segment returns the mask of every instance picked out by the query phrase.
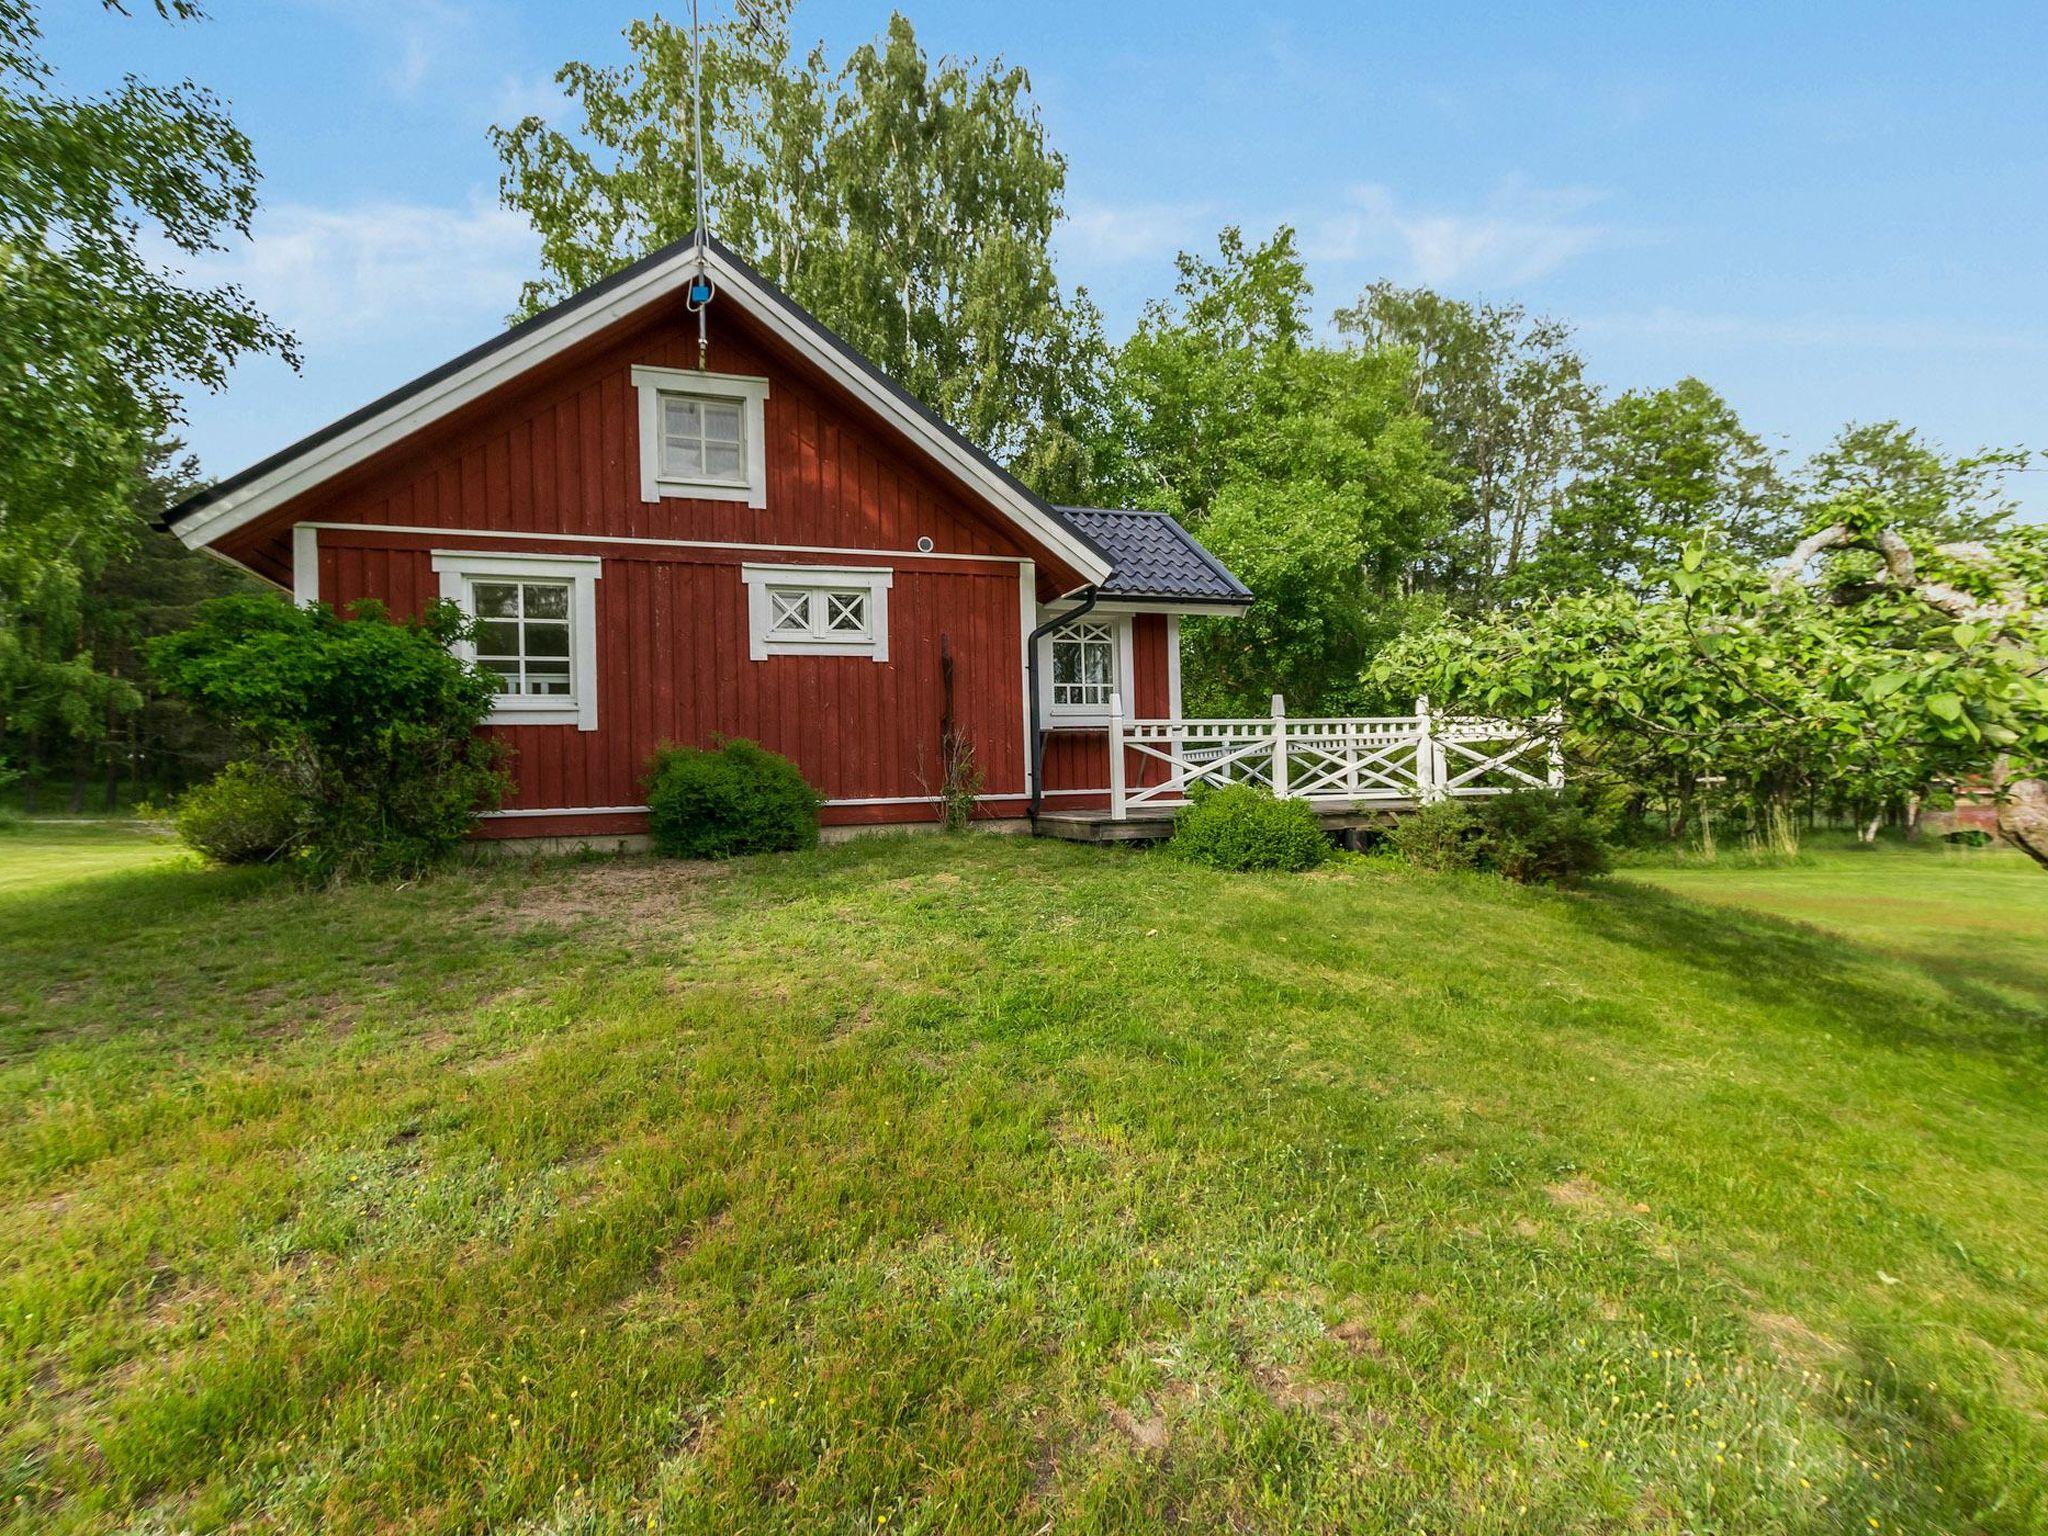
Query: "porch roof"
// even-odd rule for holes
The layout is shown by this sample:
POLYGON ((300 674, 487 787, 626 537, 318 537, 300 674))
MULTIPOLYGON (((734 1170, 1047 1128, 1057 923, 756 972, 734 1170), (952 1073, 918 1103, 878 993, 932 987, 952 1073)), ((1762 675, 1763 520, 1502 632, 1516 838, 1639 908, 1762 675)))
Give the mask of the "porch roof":
POLYGON ((1062 506, 1055 508, 1061 518, 1108 555, 1115 569, 1099 589, 1105 597, 1163 602, 1182 601, 1243 606, 1252 602, 1252 594, 1169 514, 1139 510, 1062 506))

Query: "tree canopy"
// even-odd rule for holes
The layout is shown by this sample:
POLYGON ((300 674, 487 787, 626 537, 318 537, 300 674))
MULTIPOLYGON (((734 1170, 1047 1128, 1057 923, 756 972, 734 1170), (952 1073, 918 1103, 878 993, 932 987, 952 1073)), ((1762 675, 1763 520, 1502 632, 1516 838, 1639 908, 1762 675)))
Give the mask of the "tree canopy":
MULTIPOLYGON (((921 400, 991 452, 1055 473, 1068 455, 1070 383, 1099 345, 1099 324, 1084 294, 1064 294, 1054 274, 1049 241, 1061 215, 1067 165, 1050 145, 1022 68, 928 55, 907 18, 893 14, 883 34, 834 65, 819 45, 800 53, 789 38, 789 0, 769 0, 742 18, 706 27, 702 55, 706 190, 717 235, 921 400)), ((501 197, 540 233, 542 273, 521 296, 529 313, 585 287, 648 251, 692 232, 697 192, 688 144, 694 104, 688 27, 655 18, 626 29, 632 62, 616 68, 569 62, 555 76, 581 115, 571 130, 532 116, 492 132, 502 163, 501 197)))
MULTIPOLYGON (((295 345, 232 285, 195 284, 162 263, 159 251, 195 258, 249 232, 257 179, 251 146, 216 95, 188 81, 161 87, 133 77, 100 96, 63 96, 42 57, 37 9, 27 0, 0 0, 0 750, 10 739, 96 738, 141 701, 132 683, 101 669, 89 640, 85 595, 93 578, 133 545, 165 436, 179 419, 181 387, 220 388, 235 358, 270 351, 296 361, 295 345)), ((190 0, 159 0, 159 18, 183 22, 200 14, 190 0)))

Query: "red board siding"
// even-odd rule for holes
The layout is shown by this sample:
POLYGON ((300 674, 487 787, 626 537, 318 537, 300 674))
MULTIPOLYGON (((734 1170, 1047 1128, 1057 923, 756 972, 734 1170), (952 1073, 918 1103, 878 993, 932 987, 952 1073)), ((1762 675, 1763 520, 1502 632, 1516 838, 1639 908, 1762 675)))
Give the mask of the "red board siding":
MULTIPOLYGON (((695 329, 666 311, 642 321, 552 377, 506 387, 485 410, 472 409, 222 542, 236 558, 286 558, 289 526, 301 521, 838 548, 910 550, 928 536, 939 553, 1046 558, 896 432, 753 326, 733 308, 713 318, 712 370, 770 379, 764 411, 767 505, 759 510, 736 502, 667 498, 651 503, 641 500, 636 395, 629 378, 633 365, 694 367, 695 329)), ((1049 586, 1065 573, 1048 569, 1049 586)))
MULTIPOLYGON (((987 814, 1016 815, 1025 791, 1020 561, 1034 560, 1040 601, 1072 588, 1075 577, 924 453, 732 307, 713 312, 711 370, 770 379, 765 411, 766 506, 675 498, 641 500, 635 365, 694 367, 695 323, 673 304, 631 319, 221 541, 225 553, 289 582, 294 524, 318 523, 319 598, 340 608, 366 596, 413 614, 439 593, 430 555, 435 547, 601 556, 597 598, 599 729, 508 725, 517 811, 642 805, 645 763, 659 742, 702 744, 743 735, 789 755, 831 800, 906 802, 833 807, 827 821, 922 819, 938 786, 939 637, 950 639, 956 662, 956 711, 986 778, 987 814), (889 565, 890 660, 786 656, 750 661, 742 560, 889 565)), ((1135 710, 1167 713, 1166 620, 1147 614, 1135 621, 1135 710)), ((1049 786, 1099 788, 1106 783, 1106 750, 1099 737, 1054 736, 1046 760, 1049 786)), ((615 830, 615 819, 509 818, 491 824, 493 836, 615 830)))
MULTIPOLYGON (((1019 657, 1020 589, 1013 564, 948 561, 899 562, 889 597, 890 659, 779 656, 751 661, 742 561, 780 558, 755 551, 689 550, 633 545, 557 546, 539 540, 521 548, 598 550, 604 561, 596 587, 599 721, 595 732, 555 725, 502 727, 496 732, 514 751, 512 809, 612 807, 643 804, 642 773, 659 743, 707 745, 722 737, 748 737, 792 758, 828 799, 924 798, 939 788, 937 744, 942 703, 939 638, 949 638, 955 658, 955 712, 983 767, 988 795, 1023 794, 1023 694, 1019 657)), ((429 551, 458 543, 458 538, 327 530, 321 534, 321 598, 344 606, 358 597, 379 597, 400 614, 414 613, 439 590, 429 551)), ((925 814, 909 806, 898 820, 925 814)))

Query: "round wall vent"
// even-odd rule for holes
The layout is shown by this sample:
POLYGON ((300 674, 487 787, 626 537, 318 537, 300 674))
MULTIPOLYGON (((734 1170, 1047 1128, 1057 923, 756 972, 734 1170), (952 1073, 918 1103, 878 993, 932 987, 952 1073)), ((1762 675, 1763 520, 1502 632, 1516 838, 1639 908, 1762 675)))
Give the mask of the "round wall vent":
POLYGON ((920 553, 931 553, 935 547, 933 539, 929 536, 921 536, 917 541, 917 548, 920 553))

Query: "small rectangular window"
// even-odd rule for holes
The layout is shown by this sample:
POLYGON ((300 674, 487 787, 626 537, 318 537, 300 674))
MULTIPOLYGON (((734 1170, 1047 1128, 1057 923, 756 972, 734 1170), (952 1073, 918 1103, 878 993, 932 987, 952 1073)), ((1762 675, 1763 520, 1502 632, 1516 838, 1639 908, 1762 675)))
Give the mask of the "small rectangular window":
POLYGON ((766 402, 770 386, 766 378, 637 365, 630 372, 638 400, 642 500, 652 503, 667 498, 743 502, 752 508, 765 508, 767 492, 766 402))
POLYGON ((490 678, 498 696, 491 720, 498 724, 571 724, 584 731, 597 729, 596 585, 603 571, 601 558, 492 551, 433 550, 432 560, 442 595, 475 620, 471 635, 456 648, 490 678))
POLYGON ((478 620, 474 643, 477 662, 496 676, 501 694, 563 698, 572 697, 569 582, 510 582, 475 580, 471 585, 474 610, 478 620))
POLYGON ((768 591, 770 608, 769 627, 771 635, 780 638, 805 638, 822 641, 864 639, 870 636, 870 594, 865 590, 836 590, 825 588, 770 587, 768 591))
POLYGON ((663 427, 663 477, 686 481, 707 480, 736 485, 745 483, 744 401, 663 394, 662 399, 663 427))

